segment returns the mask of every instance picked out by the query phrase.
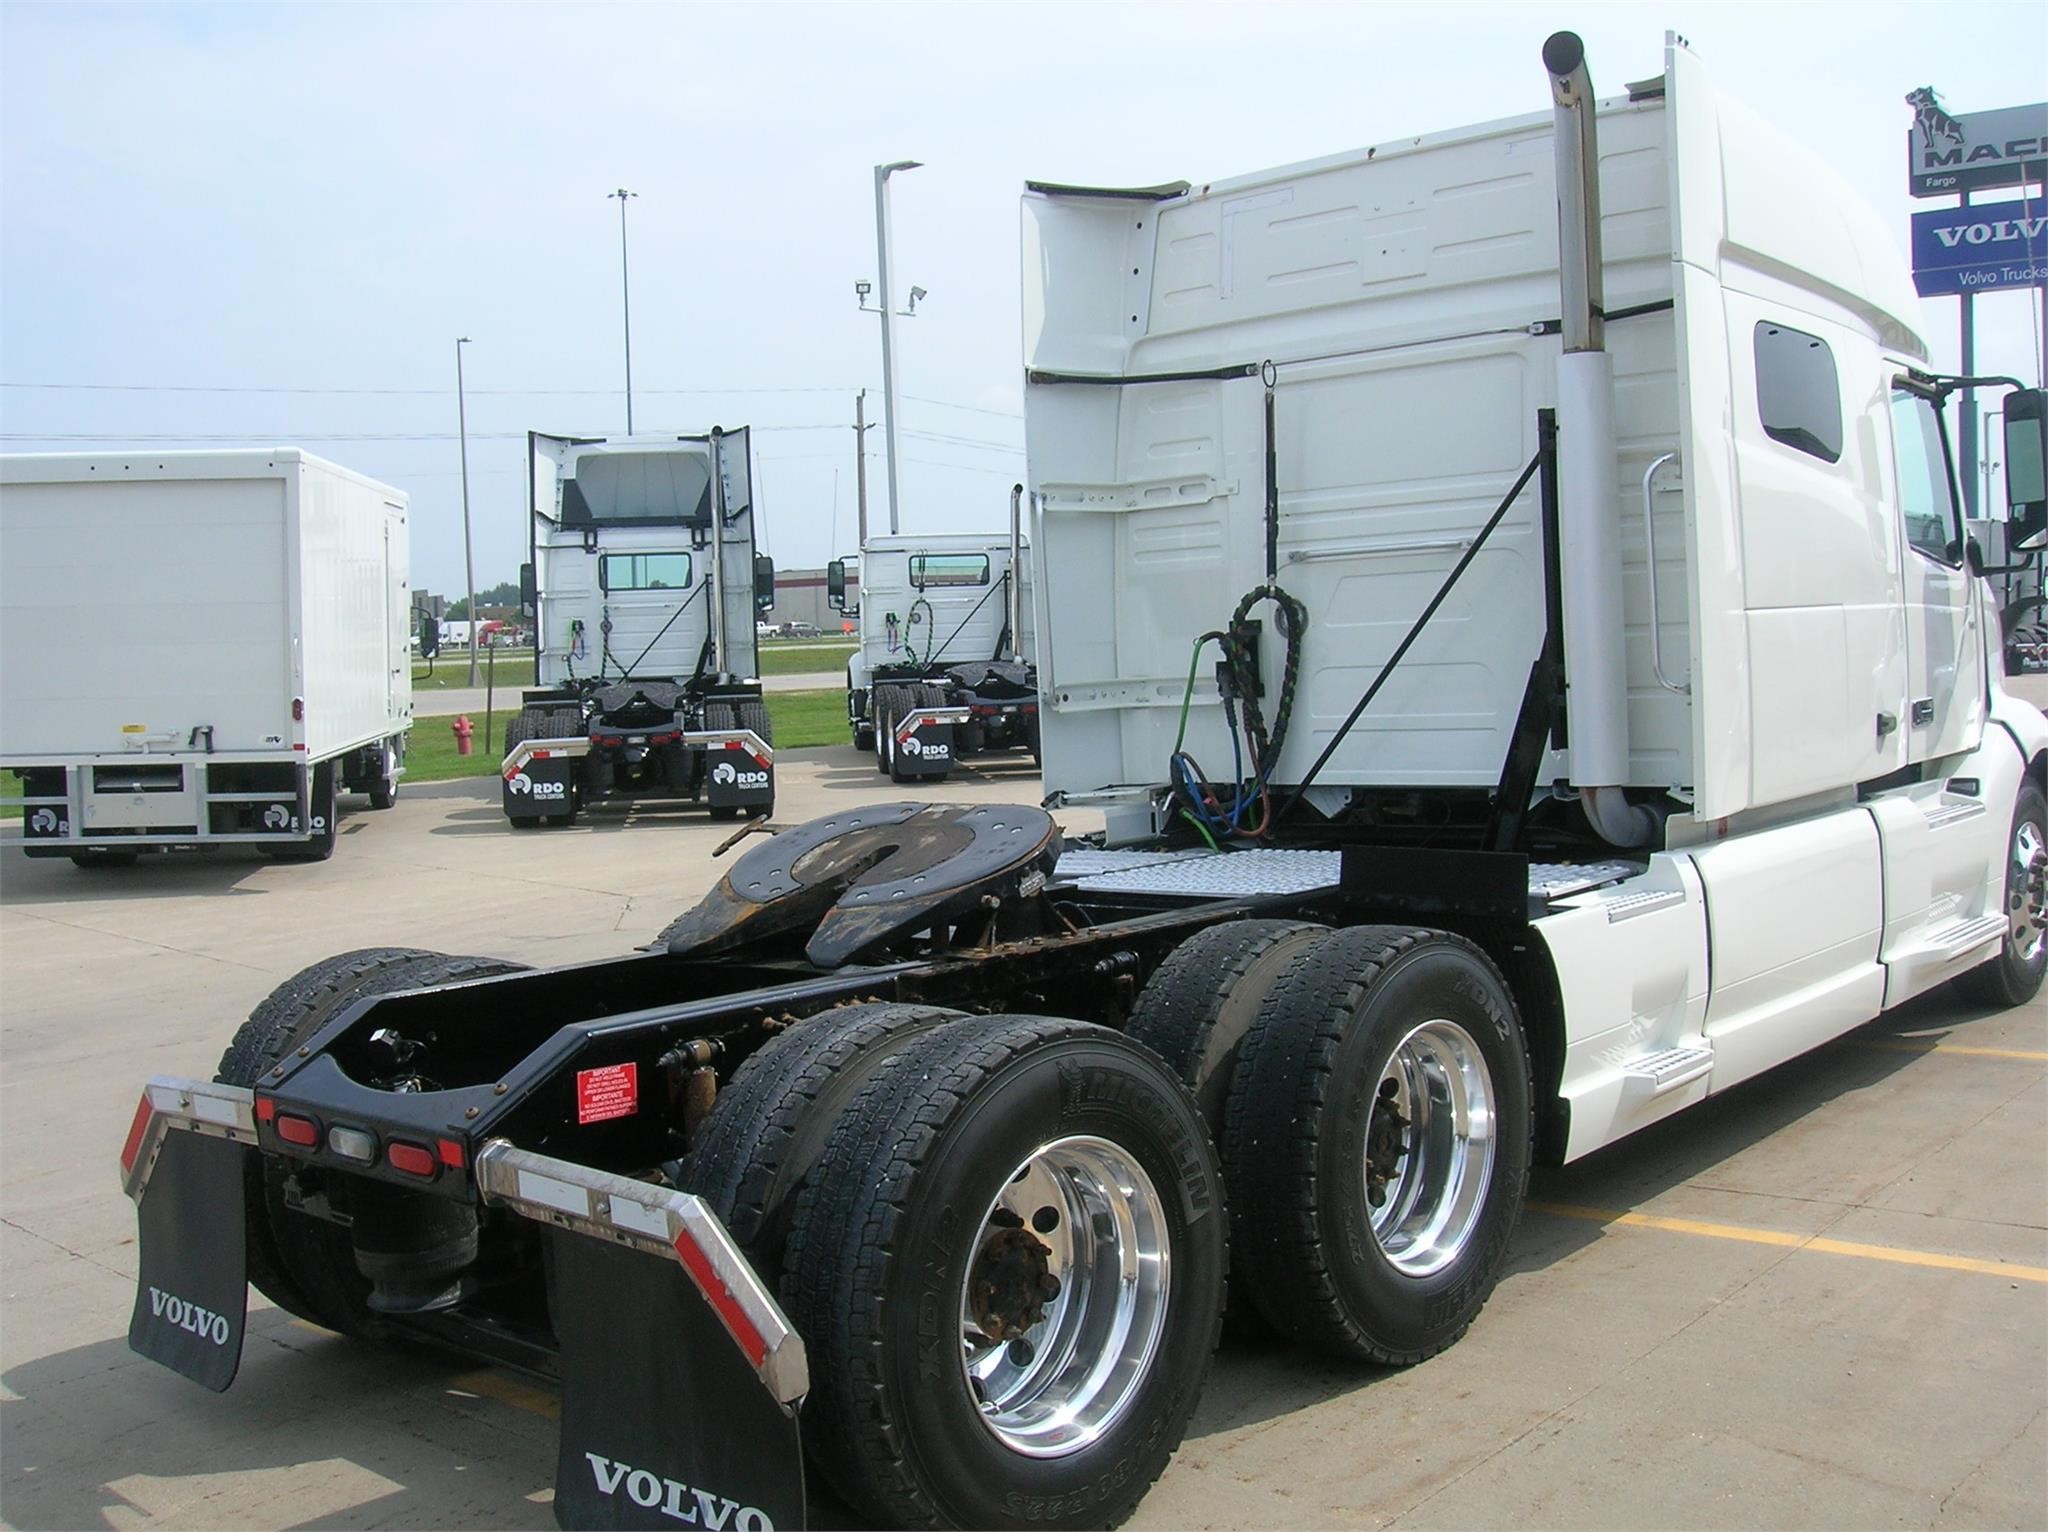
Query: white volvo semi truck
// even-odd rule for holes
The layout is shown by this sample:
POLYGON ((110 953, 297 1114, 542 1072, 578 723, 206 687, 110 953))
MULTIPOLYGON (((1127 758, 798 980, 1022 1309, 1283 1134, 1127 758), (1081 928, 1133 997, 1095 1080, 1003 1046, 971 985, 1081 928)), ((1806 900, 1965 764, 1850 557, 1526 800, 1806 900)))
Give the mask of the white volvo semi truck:
POLYGON ((537 686, 523 694, 521 711, 507 727, 500 804, 513 828, 569 824, 586 804, 616 798, 679 799, 703 804, 715 818, 767 815, 774 800, 772 727, 757 673, 755 616, 773 600, 773 564, 756 550, 749 432, 745 428, 674 438, 570 438, 529 432, 531 557, 521 570, 522 606, 534 616, 537 686))
MULTIPOLYGON (((246 1282, 330 1329, 409 1336, 560 1373, 563 1392, 555 1514, 564 1526, 799 1525, 808 1463, 872 1526, 1114 1525, 1165 1467, 1193 1413, 1230 1287, 1287 1338, 1340 1360, 1410 1364, 1454 1344, 1480 1314, 1506 1259, 1533 1160, 1585 1156, 1948 981, 1990 1005, 2030 1001, 2048 964, 2047 720, 2001 687, 1998 635, 1956 506, 1944 408, 1893 239, 1826 166, 1718 92, 1678 41, 1649 81, 1596 106, 1577 38, 1558 34, 1540 61, 1554 109, 1224 181, 1134 191, 1036 185, 1024 197, 1024 332, 1045 777, 1059 803, 1100 803, 1115 846, 1069 843, 1042 806, 863 804, 760 840, 650 953, 553 973, 406 951, 350 953, 286 982, 238 1034, 215 1081, 152 1081, 122 1160, 143 1230, 132 1345, 214 1389, 239 1357, 246 1282)), ((2007 393, 2009 489, 2022 542, 2048 524, 2038 390, 2007 393)))
POLYGON ((1028 561, 1021 530, 1022 485, 1011 493, 1011 527, 1007 538, 978 534, 893 534, 868 537, 858 556, 829 563, 827 602, 858 622, 860 648, 848 662, 847 714, 856 750, 873 750, 877 768, 898 782, 943 780, 959 760, 998 750, 1026 750, 1038 756, 1037 704, 1028 561))

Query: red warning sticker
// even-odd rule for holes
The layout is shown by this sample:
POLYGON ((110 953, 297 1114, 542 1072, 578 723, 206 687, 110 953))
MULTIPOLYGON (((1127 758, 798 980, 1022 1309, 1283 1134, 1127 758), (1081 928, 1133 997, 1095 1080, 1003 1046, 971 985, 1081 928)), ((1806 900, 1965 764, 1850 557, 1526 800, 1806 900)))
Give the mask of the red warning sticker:
POLYGON ((637 1111, 637 1063, 623 1064, 577 1071, 576 1082, 578 1122, 585 1125, 631 1115, 637 1111))

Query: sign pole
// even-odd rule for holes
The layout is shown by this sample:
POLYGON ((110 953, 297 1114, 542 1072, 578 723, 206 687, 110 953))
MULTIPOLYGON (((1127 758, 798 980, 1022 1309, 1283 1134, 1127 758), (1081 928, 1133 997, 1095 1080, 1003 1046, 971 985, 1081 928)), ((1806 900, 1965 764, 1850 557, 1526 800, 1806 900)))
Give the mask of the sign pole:
MULTIPOLYGON (((1965 519, 1976 519, 1979 513, 1977 488, 1978 476, 1975 471, 1978 461, 1975 389, 1967 386, 1963 390, 1960 417, 1959 466, 1965 467, 1963 490, 1965 519)), ((1966 377, 1975 376, 1974 297, 1968 289, 1960 294, 1961 373, 1966 377)), ((1966 209, 1971 206, 1970 191, 1965 187, 1960 193, 1959 207, 1966 209)))

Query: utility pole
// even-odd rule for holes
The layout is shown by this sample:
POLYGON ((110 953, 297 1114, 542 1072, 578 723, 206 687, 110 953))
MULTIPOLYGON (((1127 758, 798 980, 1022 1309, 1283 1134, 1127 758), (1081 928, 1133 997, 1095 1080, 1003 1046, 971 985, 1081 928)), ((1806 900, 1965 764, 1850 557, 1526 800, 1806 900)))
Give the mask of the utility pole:
POLYGON ((858 547, 864 550, 868 535, 867 486, 865 459, 865 431, 870 428, 864 417, 865 389, 856 394, 856 463, 858 547))
POLYGON ((920 161, 898 161, 874 167, 878 253, 878 282, 882 337, 884 427, 887 452, 889 524, 891 535, 899 532, 899 414, 894 385, 893 358, 894 343, 890 267, 891 236, 889 218, 888 179, 896 171, 919 168, 920 161))
POLYGON ((638 194, 621 187, 607 195, 607 200, 617 199, 620 204, 622 303, 624 322, 625 395, 627 436, 633 435, 633 416, 631 384, 630 317, 630 295, 627 250, 626 204, 628 199, 637 198, 638 194))
POLYGON ((468 619, 469 645, 467 685, 473 689, 477 683, 478 655, 478 616, 476 612, 466 436, 466 406, 464 384, 462 347, 470 342, 468 337, 458 337, 455 343, 455 355, 458 377, 458 410, 466 585, 466 608, 468 619))

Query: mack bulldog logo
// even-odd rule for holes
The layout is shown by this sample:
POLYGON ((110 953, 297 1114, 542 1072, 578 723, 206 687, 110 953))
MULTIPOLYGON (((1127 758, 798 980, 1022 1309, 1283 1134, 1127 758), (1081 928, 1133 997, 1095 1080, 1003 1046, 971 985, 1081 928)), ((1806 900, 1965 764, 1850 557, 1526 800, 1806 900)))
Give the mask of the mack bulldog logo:
POLYGON ((722 1532, 729 1526, 736 1532, 773 1532, 773 1523, 766 1513, 755 1507, 744 1506, 731 1499, 586 1451, 584 1455, 590 1466, 598 1493, 607 1496, 622 1494, 645 1510, 659 1507, 662 1514, 682 1525, 705 1528, 709 1532, 722 1532))
POLYGON ((219 1346, 228 1345, 232 1326, 227 1316, 209 1310, 168 1293, 151 1285, 148 1290, 152 1315, 219 1346))
POLYGON ((1956 115, 1944 109, 1932 87, 1921 87, 1903 98, 1914 111, 1914 123, 1908 134, 1909 190, 1917 197, 1942 196, 1962 191, 2017 184, 2040 177, 2048 167, 2048 103, 1956 115))

